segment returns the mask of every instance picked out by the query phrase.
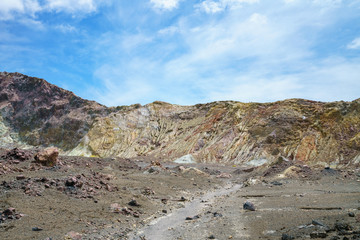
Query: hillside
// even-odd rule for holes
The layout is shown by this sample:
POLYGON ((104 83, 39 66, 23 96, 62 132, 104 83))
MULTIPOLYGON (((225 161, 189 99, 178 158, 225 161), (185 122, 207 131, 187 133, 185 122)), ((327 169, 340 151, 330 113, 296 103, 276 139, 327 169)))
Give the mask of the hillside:
POLYGON ((162 102, 156 102, 142 106, 138 104, 113 108, 108 108, 95 102, 82 99, 70 92, 49 83, 42 79, 30 77, 17 73, 2 72, 0 76, 0 145, 6 147, 18 145, 24 147, 56 145, 66 155, 112 157, 127 157, 150 156, 165 160, 173 160, 190 153, 197 162, 218 162, 236 164, 257 160, 272 162, 293 159, 299 160, 310 165, 337 165, 360 164, 360 99, 350 102, 318 102, 300 99, 292 99, 271 103, 243 103, 231 101, 185 106, 174 105, 162 102))

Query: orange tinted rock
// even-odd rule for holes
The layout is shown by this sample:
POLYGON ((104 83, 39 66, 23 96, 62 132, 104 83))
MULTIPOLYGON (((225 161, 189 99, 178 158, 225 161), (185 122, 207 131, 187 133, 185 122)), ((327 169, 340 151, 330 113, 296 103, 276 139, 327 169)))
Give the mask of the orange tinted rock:
POLYGON ((37 162, 45 166, 55 166, 57 163, 59 152, 57 148, 51 147, 37 153, 34 158, 35 158, 36 162, 37 162))

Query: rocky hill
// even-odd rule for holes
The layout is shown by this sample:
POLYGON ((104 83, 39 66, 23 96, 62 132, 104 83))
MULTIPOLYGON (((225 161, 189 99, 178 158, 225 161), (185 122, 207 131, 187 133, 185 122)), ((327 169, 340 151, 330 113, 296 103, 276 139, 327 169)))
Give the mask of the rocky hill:
POLYGON ((113 108, 108 108, 95 102, 82 99, 70 92, 50 84, 44 80, 27 76, 17 73, 2 72, 0 76, 0 146, 7 147, 17 145, 24 147, 39 146, 55 146, 61 149, 64 154, 75 155, 107 157, 111 156, 126 157, 150 156, 166 160, 173 160, 185 155, 199 162, 221 162, 230 164, 273 162, 295 159, 310 165, 338 165, 342 166, 360 164, 360 99, 350 102, 318 102, 300 99, 292 99, 271 103, 243 103, 230 101, 186 106, 175 105, 162 102, 156 102, 142 106, 138 104, 113 108))
POLYGON ((54 145, 66 151, 72 149, 87 133, 95 118, 101 116, 105 116, 109 113, 107 108, 95 102, 82 99, 76 96, 71 92, 60 88, 47 82, 42 79, 26 76, 19 73, 10 73, 2 72, 0 75, 0 131, 1 140, 0 144, 4 146, 11 144, 18 143, 22 145, 35 146, 45 146, 54 145))

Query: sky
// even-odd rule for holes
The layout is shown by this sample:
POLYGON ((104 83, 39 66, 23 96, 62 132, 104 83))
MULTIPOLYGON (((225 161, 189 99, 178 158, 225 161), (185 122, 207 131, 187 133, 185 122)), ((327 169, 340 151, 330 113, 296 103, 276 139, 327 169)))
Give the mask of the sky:
POLYGON ((163 101, 175 104, 188 105, 224 100, 232 100, 244 102, 268 102, 292 98, 302 98, 320 101, 351 101, 360 97, 360 0, 0 0, 0 71, 17 72, 45 79, 49 82, 71 91, 83 98, 96 101, 107 106, 129 105, 137 103, 146 104, 155 101, 163 101))

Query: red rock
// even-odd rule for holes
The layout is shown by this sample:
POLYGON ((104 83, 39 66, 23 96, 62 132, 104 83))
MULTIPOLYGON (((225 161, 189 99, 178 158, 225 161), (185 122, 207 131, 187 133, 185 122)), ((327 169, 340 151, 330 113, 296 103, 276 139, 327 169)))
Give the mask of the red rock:
POLYGON ((71 187, 75 186, 78 182, 77 178, 76 177, 72 177, 70 178, 65 181, 65 185, 69 187, 71 187))
POLYGON ((79 181, 78 181, 76 185, 76 187, 81 188, 82 188, 83 184, 83 182, 79 181))
POLYGON ((113 190, 111 186, 108 184, 107 183, 105 187, 107 191, 112 191, 113 190))
POLYGON ((15 148, 7 152, 7 154, 3 157, 7 159, 11 159, 16 160, 12 162, 14 163, 19 163, 19 161, 17 160, 23 161, 27 160, 31 158, 31 154, 23 150, 17 149, 19 148, 15 148))
POLYGON ((5 216, 9 216, 14 215, 16 210, 14 209, 16 208, 9 208, 5 210, 4 209, 3 213, 5 216))

